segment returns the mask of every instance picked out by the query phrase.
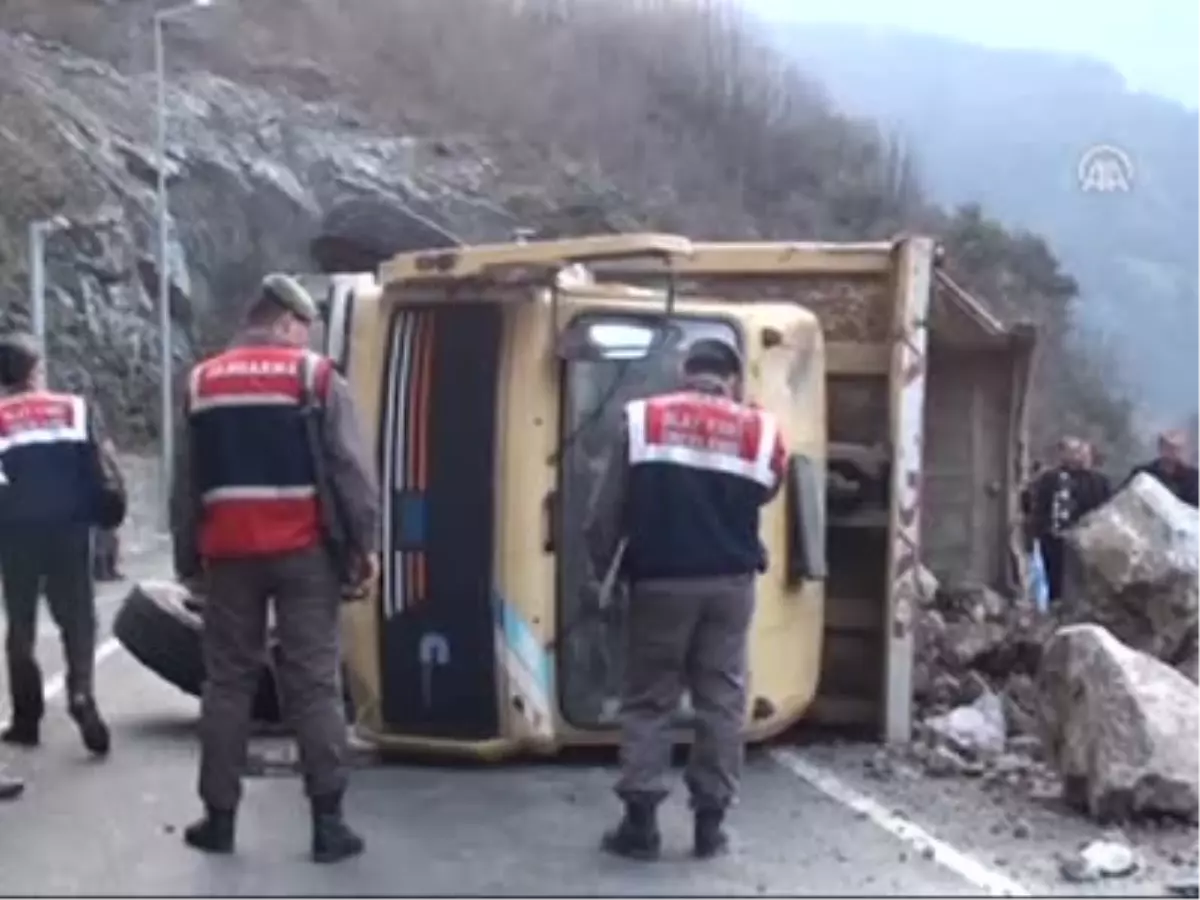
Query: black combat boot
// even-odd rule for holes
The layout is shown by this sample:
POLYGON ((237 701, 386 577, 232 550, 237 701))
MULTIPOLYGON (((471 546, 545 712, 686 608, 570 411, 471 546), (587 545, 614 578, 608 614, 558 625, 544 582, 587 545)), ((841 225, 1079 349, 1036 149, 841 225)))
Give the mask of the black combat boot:
POLYGON ((342 810, 342 795, 341 792, 312 798, 313 833, 312 840, 312 859, 318 863, 335 863, 361 854, 365 848, 365 841, 345 823, 342 810))
POLYGON ((645 800, 631 800, 626 802, 624 816, 618 825, 603 836, 602 847, 608 853, 619 856, 644 861, 653 861, 659 858, 661 850, 661 836, 657 823, 657 803, 645 800))
POLYGON ((77 695, 69 701, 68 710, 71 718, 76 722, 86 749, 93 754, 100 757, 107 756, 110 751, 111 741, 109 729, 100 715, 94 699, 85 695, 77 695))
POLYGON ((37 719, 18 718, 14 716, 9 725, 0 734, 0 741, 7 744, 25 747, 37 747, 40 743, 40 723, 37 719))
POLYGON ((44 713, 44 690, 40 669, 32 659, 10 656, 8 663, 9 686, 11 694, 11 719, 4 731, 0 733, 0 741, 7 744, 31 748, 40 745, 40 723, 44 713))
POLYGON ((719 809, 700 809, 695 812, 694 823, 694 836, 693 853, 697 858, 708 859, 721 855, 727 851, 729 846, 729 839, 723 828, 724 812, 719 809))
POLYGON ((8 776, 0 770, 0 801, 5 801, 14 800, 21 796, 24 791, 24 784, 20 779, 8 776))
POLYGON ((208 853, 219 854, 231 854, 234 850, 236 813, 231 810, 220 810, 206 805, 206 816, 184 829, 184 842, 194 848, 208 853))

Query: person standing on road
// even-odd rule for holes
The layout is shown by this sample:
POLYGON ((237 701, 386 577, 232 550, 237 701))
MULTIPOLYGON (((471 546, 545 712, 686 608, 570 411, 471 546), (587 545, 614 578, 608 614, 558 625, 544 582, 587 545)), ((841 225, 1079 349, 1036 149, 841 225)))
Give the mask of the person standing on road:
POLYGON ((0 736, 5 743, 29 747, 38 746, 44 707, 42 674, 35 657, 38 601, 43 590, 61 636, 65 655, 68 710, 80 730, 86 749, 101 757, 110 751, 110 734, 94 698, 94 657, 97 627, 91 559, 91 528, 119 525, 125 514, 124 493, 114 460, 105 458, 97 433, 99 426, 82 396, 45 390, 38 342, 26 335, 13 335, 0 340, 0 564, 7 621, 6 652, 12 719, 0 736))
POLYGON ((1185 461, 1186 437, 1182 431, 1172 430, 1160 435, 1157 443, 1158 455, 1154 460, 1135 467, 1126 480, 1126 484, 1139 474, 1144 473, 1151 475, 1157 479, 1181 501, 1195 507, 1200 506, 1200 483, 1197 468, 1185 461))
POLYGON ((1111 484, 1105 475, 1089 467, 1090 456, 1088 445, 1082 439, 1067 436, 1059 440, 1059 465, 1042 472, 1032 485, 1030 493, 1031 528, 1042 554, 1051 604, 1061 600, 1064 586, 1065 552, 1065 535, 1079 520, 1108 501, 1112 494, 1111 484))
MULTIPOLYGON (((93 577, 95 581, 121 581, 124 577, 119 568, 120 549, 120 541, 119 528, 97 528, 94 535, 93 554, 93 577)), ((107 458, 115 460, 117 455, 116 445, 110 439, 106 439, 101 447, 107 458)))
POLYGON ((244 329, 230 349, 193 367, 185 405, 186 435, 180 440, 172 505, 177 575, 185 582, 203 580, 205 591, 203 645, 206 679, 202 697, 199 793, 205 807, 205 817, 185 829, 184 840, 194 848, 215 853, 232 853, 254 692, 264 660, 269 602, 273 607, 281 653, 278 673, 284 707, 297 737, 313 820, 312 855, 317 862, 333 862, 362 853, 364 842, 344 821, 346 726, 339 674, 339 605, 343 587, 323 534, 316 472, 324 471, 344 512, 357 585, 372 583, 378 575, 379 506, 377 480, 361 434, 348 385, 329 359, 306 349, 317 308, 305 290, 288 276, 268 275, 244 329), (303 399, 314 398, 323 441, 323 459, 314 460, 307 440, 303 399))
POLYGON ((683 367, 683 391, 632 402, 625 408, 625 429, 598 486, 584 529, 595 571, 608 571, 624 548, 619 564, 630 588, 625 675, 621 712, 621 773, 615 790, 626 808, 620 824, 605 835, 601 846, 611 854, 640 859, 656 859, 662 845, 655 811, 667 794, 673 728, 684 688, 690 692, 696 731, 685 777, 694 814, 694 855, 705 859, 725 851, 728 842, 722 824, 740 783, 747 698, 747 642, 754 605, 754 579, 767 565, 759 535, 760 509, 778 492, 786 455, 778 424, 768 413, 739 402, 742 364, 738 351, 721 340, 703 339, 690 346, 683 367))

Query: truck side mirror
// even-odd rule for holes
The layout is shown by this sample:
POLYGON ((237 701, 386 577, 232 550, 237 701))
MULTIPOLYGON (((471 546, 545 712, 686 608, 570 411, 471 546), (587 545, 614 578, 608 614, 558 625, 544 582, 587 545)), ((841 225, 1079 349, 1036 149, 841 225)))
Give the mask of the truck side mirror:
POLYGON ((787 583, 793 586, 807 580, 823 581, 827 576, 825 498, 824 472, 810 457, 798 454, 789 457, 784 488, 786 495, 787 547, 786 574, 787 583))

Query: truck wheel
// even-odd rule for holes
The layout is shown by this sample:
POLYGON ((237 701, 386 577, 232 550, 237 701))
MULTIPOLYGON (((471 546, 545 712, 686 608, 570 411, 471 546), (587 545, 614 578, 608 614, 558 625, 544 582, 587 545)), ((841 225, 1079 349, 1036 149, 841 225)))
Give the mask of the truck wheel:
MULTIPOLYGON (((113 634, 131 655, 161 678, 191 696, 200 697, 205 676, 201 644, 202 619, 198 611, 189 605, 190 593, 174 582, 149 581, 135 584, 114 620, 113 634)), ((265 664, 253 704, 253 718, 258 721, 272 723, 281 719, 273 668, 265 664)))

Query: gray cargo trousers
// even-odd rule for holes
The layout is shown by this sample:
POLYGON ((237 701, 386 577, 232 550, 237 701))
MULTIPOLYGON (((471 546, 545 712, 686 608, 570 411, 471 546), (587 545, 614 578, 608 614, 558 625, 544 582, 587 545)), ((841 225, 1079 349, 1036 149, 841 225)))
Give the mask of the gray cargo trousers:
POLYGON ((668 793, 666 782, 671 763, 673 723, 685 688, 690 691, 695 718, 695 736, 684 777, 694 809, 724 810, 733 802, 739 785, 744 753, 743 729, 747 703, 747 643, 754 605, 754 575, 643 581, 632 585, 628 618, 624 692, 621 713, 621 774, 615 790, 623 800, 662 800, 668 793))
POLYGON ((212 561, 206 571, 208 595, 204 607, 203 647, 206 677, 202 698, 199 792, 204 804, 218 810, 235 810, 241 798, 241 777, 246 765, 252 703, 265 657, 269 602, 273 605, 280 654, 277 671, 283 710, 296 735, 307 795, 314 798, 340 794, 345 788, 346 725, 339 676, 339 584, 323 549, 266 557, 212 561))

